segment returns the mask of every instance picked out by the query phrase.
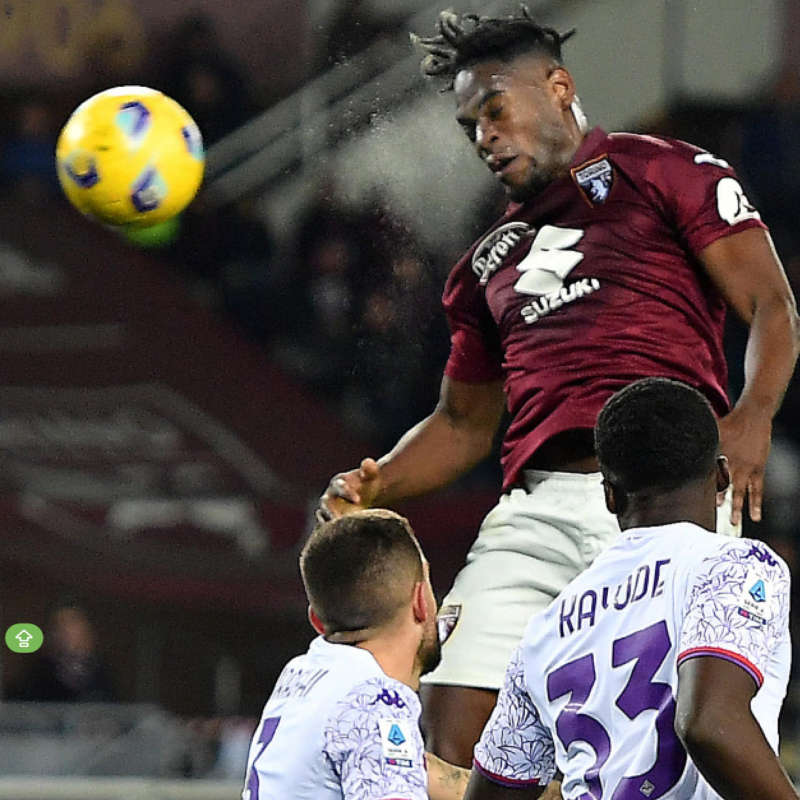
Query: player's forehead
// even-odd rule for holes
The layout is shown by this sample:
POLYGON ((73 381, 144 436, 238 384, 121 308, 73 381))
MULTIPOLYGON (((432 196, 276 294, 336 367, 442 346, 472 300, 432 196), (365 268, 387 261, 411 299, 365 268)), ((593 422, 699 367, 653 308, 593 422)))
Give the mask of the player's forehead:
POLYGON ((480 63, 463 68, 456 74, 453 85, 456 102, 456 114, 458 118, 473 116, 477 111, 487 100, 492 95, 506 91, 509 85, 509 66, 501 61, 490 61, 480 63))
POLYGON ((456 74, 453 86, 456 103, 456 119, 473 119, 484 105, 493 97, 513 92, 537 82, 543 74, 543 58, 536 54, 518 56, 507 61, 499 60, 489 60, 466 66, 456 74))

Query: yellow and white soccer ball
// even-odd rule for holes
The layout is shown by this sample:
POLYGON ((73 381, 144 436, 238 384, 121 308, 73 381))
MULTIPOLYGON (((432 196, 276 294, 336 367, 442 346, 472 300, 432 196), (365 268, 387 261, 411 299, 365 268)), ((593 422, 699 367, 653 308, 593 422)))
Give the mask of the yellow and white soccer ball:
POLYGON ((122 86, 100 92, 85 101, 73 112, 59 136, 56 153, 59 180, 68 199, 80 212, 104 224, 134 228, 145 228, 170 220, 182 211, 194 198, 202 181, 205 159, 201 133, 190 115, 176 102, 159 91, 139 86, 122 86))

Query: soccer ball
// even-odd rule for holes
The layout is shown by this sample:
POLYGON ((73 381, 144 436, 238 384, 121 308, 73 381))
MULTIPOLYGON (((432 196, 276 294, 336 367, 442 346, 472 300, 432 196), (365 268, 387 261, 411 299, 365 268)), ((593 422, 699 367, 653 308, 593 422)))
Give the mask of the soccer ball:
POLYGON ((82 103, 72 114, 61 132, 57 143, 56 157, 59 180, 68 199, 80 212, 106 225, 143 228, 162 223, 176 216, 192 201, 201 184, 205 158, 200 131, 190 115, 176 102, 159 91, 139 86, 122 86, 100 92, 82 103))

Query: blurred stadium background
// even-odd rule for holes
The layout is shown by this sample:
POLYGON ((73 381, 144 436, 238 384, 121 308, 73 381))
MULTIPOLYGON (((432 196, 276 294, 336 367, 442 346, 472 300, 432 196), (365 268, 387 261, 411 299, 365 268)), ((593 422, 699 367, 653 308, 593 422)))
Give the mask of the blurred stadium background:
MULTIPOLYGON (((0 649, 0 800, 75 798, 236 798, 239 794, 249 736, 281 665, 311 639, 295 560, 329 475, 385 448, 434 405, 448 341, 438 301, 448 267, 499 210, 503 197, 452 121, 451 97, 423 84, 407 31, 429 32, 442 5, 420 0, 8 0, 0 4, 0 321, 0 628, 23 621, 43 628, 46 642, 64 641, 68 655, 48 673, 34 657, 0 649), (54 140, 75 105, 97 90, 120 84, 152 85, 176 98, 198 120, 209 149, 207 182, 195 204, 150 246, 137 248, 80 218, 60 196, 53 163, 54 140)), ((565 51, 591 122, 608 128, 675 134, 733 162, 771 228, 795 288, 800 277, 800 4, 793 0, 527 0, 531 11, 558 29, 579 29, 565 51)), ((440 496, 405 506, 429 554, 438 591, 446 590, 500 484, 495 466, 489 463, 440 496)), ((746 533, 768 540, 794 565, 800 506, 800 385, 794 381, 776 426, 764 522, 746 533)), ((799 777, 796 683, 784 714, 784 759, 799 777)), ((744 332, 732 322, 728 335, 734 398, 740 384, 744 332)), ((445 2, 460 11, 514 12, 516 3, 445 2)))

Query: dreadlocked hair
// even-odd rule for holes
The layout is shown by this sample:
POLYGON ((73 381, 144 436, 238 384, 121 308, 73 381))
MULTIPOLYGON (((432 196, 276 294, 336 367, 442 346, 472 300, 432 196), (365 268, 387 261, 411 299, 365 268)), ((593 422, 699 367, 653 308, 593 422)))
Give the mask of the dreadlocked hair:
POLYGON ((462 69, 479 62, 496 58, 506 60, 526 52, 538 51, 562 63, 561 47, 575 33, 574 29, 562 34, 551 28, 540 25, 534 21, 527 7, 522 6, 520 15, 495 18, 470 14, 459 15, 450 9, 441 12, 436 25, 437 35, 425 38, 411 34, 412 42, 427 52, 421 63, 421 70, 427 77, 444 78, 447 82, 447 88, 451 90, 456 74, 462 69))

